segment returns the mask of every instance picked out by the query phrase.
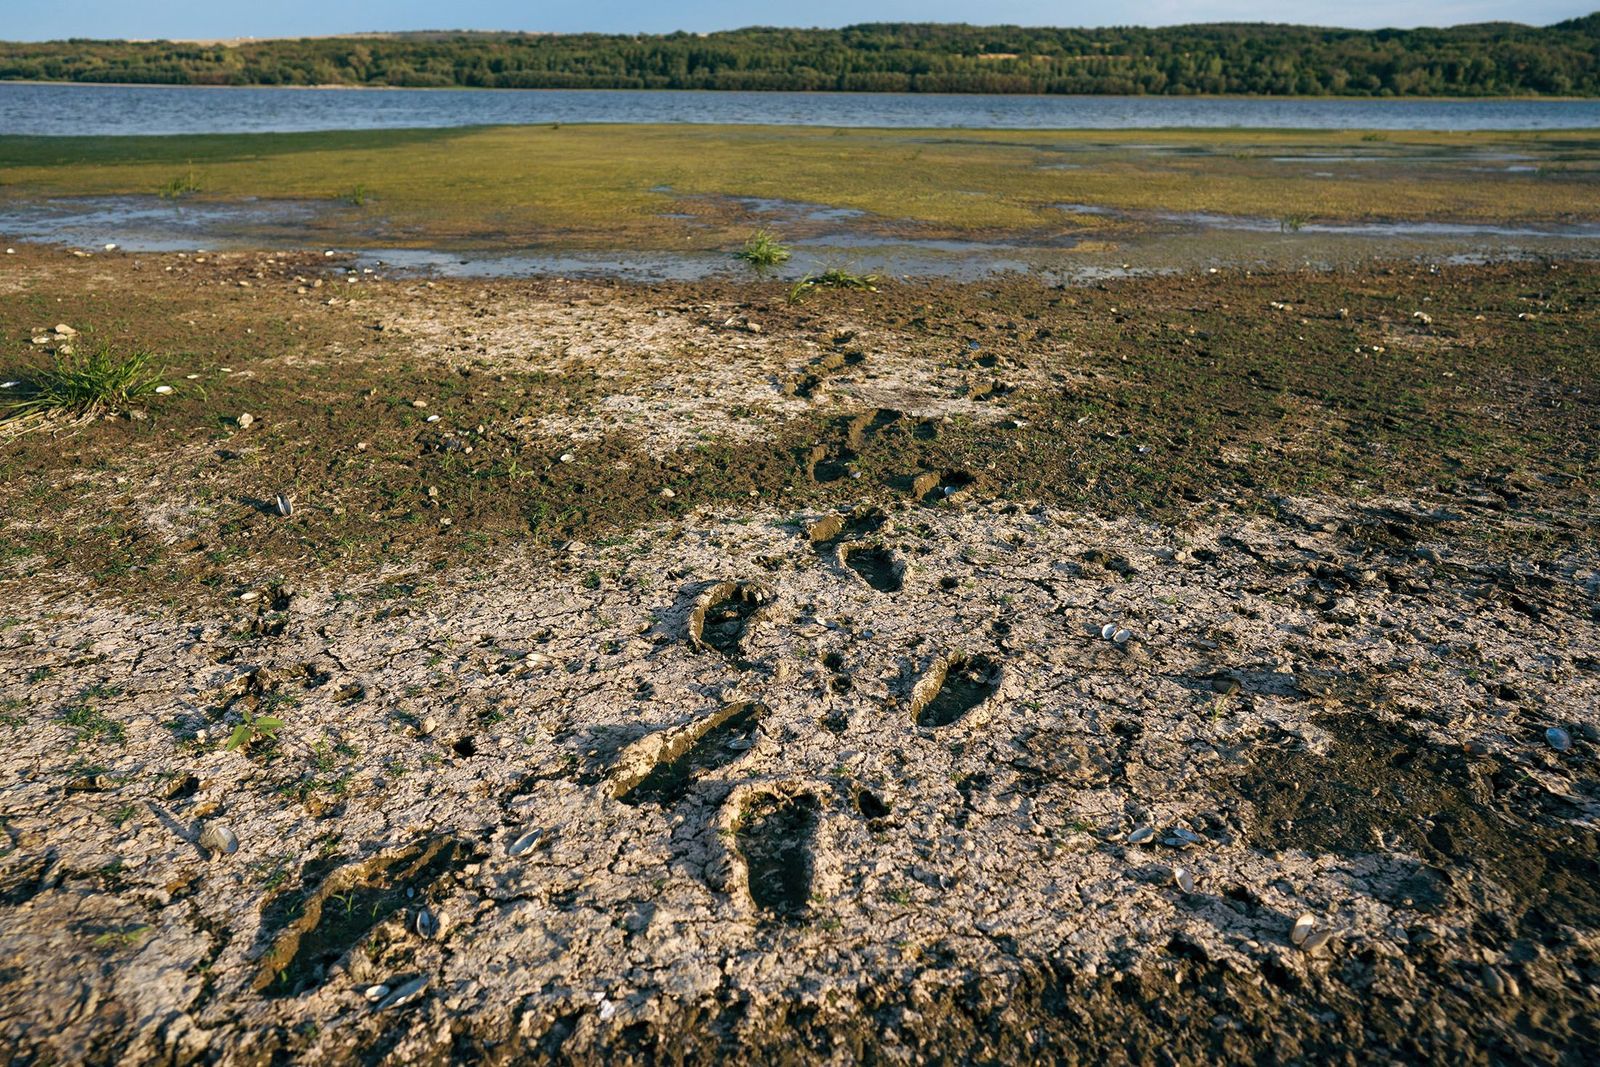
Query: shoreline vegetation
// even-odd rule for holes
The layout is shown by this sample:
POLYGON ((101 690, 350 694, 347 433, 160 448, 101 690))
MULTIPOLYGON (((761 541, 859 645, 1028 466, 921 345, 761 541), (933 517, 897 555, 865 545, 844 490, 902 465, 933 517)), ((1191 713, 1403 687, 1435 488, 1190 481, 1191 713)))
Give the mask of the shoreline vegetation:
MULTIPOLYGON (((0 78, 0 84, 62 87, 105 88, 244 90, 272 89, 306 91, 358 91, 362 92, 429 91, 453 92, 466 91, 520 93, 588 91, 626 93, 646 91, 716 94, 730 90, 694 89, 644 90, 616 87, 515 89, 475 86, 415 86, 326 83, 281 85, 165 83, 124 81, 73 81, 0 78)), ((1435 103, 1469 105, 1490 100, 1497 102, 1586 102, 1596 97, 1576 94, 1563 95, 1530 93, 1498 95, 1491 97, 1454 95, 1372 96, 1328 94, 1287 97, 1266 93, 1185 93, 1186 99, 1213 100, 1278 100, 1359 101, 1366 104, 1431 102, 1435 103)), ((858 96, 859 90, 816 89, 792 91, 818 96, 858 96)), ((1048 95, 1044 94, 997 94, 968 91, 954 91, 945 93, 918 93, 924 96, 1048 95)), ((1137 94, 1066 93, 1055 96, 1086 99, 1137 94)), ((1051 132, 1107 129, 1103 127, 1026 127, 1051 132)), ((1236 126, 1199 127, 1178 126, 1170 127, 1132 127, 1138 129, 1232 129, 1236 126)), ((1579 131, 1590 127, 1577 126, 1568 128, 1541 128, 1541 132, 1579 131)), ((563 120, 562 125, 592 125, 601 123, 563 120)), ((1301 129, 1297 127, 1249 127, 1253 129, 1301 129)), ((832 128, 836 125, 816 123, 814 128, 832 128)))
POLYGON ((389 245, 448 247, 457 242, 518 246, 533 244, 687 250, 737 247, 755 228, 779 227, 788 239, 838 229, 838 220, 819 208, 853 211, 854 225, 907 237, 985 239, 1131 235, 1148 213, 1199 213, 1319 222, 1401 220, 1558 222, 1593 218, 1600 170, 1600 138, 1591 132, 1466 133, 1321 131, 927 131, 672 124, 486 127, 191 136, 9 137, 0 146, 0 168, 8 176, 0 205, 62 197, 169 196, 198 201, 291 200, 328 205, 317 224, 318 239, 334 243, 377 234, 389 245), (1322 160, 1329 156, 1360 161, 1343 168, 1322 160))
POLYGON ((1264 24, 1219 24, 1153 28, 1065 29, 893 23, 806 30, 757 27, 709 34, 624 35, 437 32, 211 43, 159 41, 0 42, 0 81, 242 86, 551 89, 667 89, 1083 95, 1228 95, 1346 97, 1592 97, 1600 94, 1600 13, 1543 27, 1497 22, 1444 28, 1364 31, 1264 24))

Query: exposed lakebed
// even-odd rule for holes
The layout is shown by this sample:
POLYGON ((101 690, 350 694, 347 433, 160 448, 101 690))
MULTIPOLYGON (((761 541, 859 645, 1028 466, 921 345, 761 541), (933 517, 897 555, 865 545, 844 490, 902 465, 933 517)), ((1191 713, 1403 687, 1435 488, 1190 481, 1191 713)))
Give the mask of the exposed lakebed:
MULTIPOLYGON (((853 209, 768 198, 736 197, 717 205, 753 226, 772 227, 785 235, 793 255, 768 276, 792 280, 837 266, 880 276, 969 280, 1014 271, 1079 280, 1230 264, 1337 265, 1377 256, 1484 259, 1591 253, 1600 239, 1600 221, 1539 225, 1468 221, 1347 221, 1287 220, 1197 212, 1127 212, 1092 204, 1060 203, 1063 227, 1001 240, 920 234, 853 209)), ((323 245, 356 254, 359 267, 458 276, 591 276, 643 281, 685 281, 749 273, 726 249, 661 249, 570 247, 553 240, 506 235, 500 241, 420 245, 376 214, 339 201, 246 198, 234 200, 166 199, 151 195, 15 201, 0 207, 0 240, 43 242, 93 250, 112 244, 133 253, 278 247, 287 250, 323 245)), ((664 211, 663 215, 695 222, 695 216, 664 211)))

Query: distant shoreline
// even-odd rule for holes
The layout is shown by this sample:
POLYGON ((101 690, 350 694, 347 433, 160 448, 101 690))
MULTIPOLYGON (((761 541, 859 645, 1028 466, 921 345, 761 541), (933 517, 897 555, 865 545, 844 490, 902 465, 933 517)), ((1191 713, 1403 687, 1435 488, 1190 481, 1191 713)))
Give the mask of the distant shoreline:
POLYGON ((1498 102, 1577 103, 1600 101, 1600 96, 1509 95, 1385 96, 1316 94, 1292 95, 1246 93, 1201 93, 1179 94, 1154 93, 938 92, 845 90, 740 89, 595 87, 591 88, 551 87, 513 88, 465 86, 406 86, 331 84, 308 85, 222 85, 143 82, 99 82, 0 78, 0 87, 11 85, 155 89, 161 90, 410 92, 441 93, 449 92, 522 94, 541 93, 662 93, 716 96, 731 94, 886 97, 957 97, 987 99, 1040 99, 1219 100, 1308 101, 1385 104, 1478 104, 1498 102))

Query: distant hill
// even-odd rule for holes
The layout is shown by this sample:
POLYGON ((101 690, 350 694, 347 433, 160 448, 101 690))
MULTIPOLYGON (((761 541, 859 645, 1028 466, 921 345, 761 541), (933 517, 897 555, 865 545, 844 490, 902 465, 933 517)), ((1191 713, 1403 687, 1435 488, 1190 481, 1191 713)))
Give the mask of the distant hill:
POLYGON ((1434 29, 1364 31, 1264 24, 1215 24, 1157 28, 1064 29, 897 23, 865 24, 833 30, 756 27, 712 34, 572 35, 435 31, 319 38, 201 42, 75 40, 37 43, 0 43, 0 79, 204 85, 290 85, 524 88, 619 88, 956 92, 1028 94, 1228 94, 1410 96, 1600 95, 1600 17, 1599 13, 1545 27, 1493 22, 1434 29))

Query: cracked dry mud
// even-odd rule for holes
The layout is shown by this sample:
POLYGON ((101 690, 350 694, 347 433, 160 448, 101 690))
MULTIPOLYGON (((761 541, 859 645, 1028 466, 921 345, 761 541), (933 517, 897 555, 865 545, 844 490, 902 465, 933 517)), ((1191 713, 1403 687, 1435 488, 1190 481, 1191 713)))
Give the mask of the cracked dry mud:
POLYGON ((0 829, 0 1049, 13 1063, 576 1062, 1324 1061, 1583 1062, 1600 1041, 1600 551, 1593 494, 1596 268, 1579 263, 1159 279, 1064 291, 1028 280, 825 295, 799 309, 758 285, 638 287, 365 279, 315 288, 316 258, 65 257, 24 247, 0 294, 9 321, 53 323, 66 293, 112 337, 153 337, 179 390, 138 417, 13 438, 0 453, 0 829), (292 517, 268 507, 273 492, 298 492, 292 517))
POLYGON ((626 547, 509 556, 476 579, 457 574, 402 602, 350 584, 281 593, 281 627, 243 647, 226 639, 270 605, 194 622, 82 601, 69 583, 34 585, 4 666, 35 671, 29 699, 41 706, 89 705, 125 737, 87 752, 103 769, 76 779, 56 753, 75 743, 71 727, 43 721, 7 747, 0 1032, 18 1060, 441 1061, 452 1057, 689 1058, 742 1049, 772 1060, 1047 1058, 1116 1045, 1131 1059, 1400 1057, 1565 1060, 1596 1040, 1596 747, 1600 732, 1595 558, 1563 557, 1535 570, 1443 545, 1466 519, 1422 499, 1349 506, 1302 498, 1268 518, 1227 514, 1180 529, 1003 503, 889 508, 870 535, 914 563, 898 591, 879 592, 813 540, 862 517, 749 513, 643 532, 626 547), (293 729, 243 755, 205 744, 236 703, 292 710, 293 729), (691 640, 694 617, 750 593, 735 658, 691 640), (235 832, 239 850, 212 856, 197 843, 203 825, 235 832), (1309 950, 1289 938, 1303 911, 1333 937, 1309 950), (1552 751, 1543 731, 1569 729, 1572 749, 1552 751), (302 780, 298 757, 323 761, 323 779, 302 780), (366 996, 415 988, 382 1011, 366 996), (597 588, 578 577, 597 563, 611 576, 597 588), (1107 621, 1131 632, 1122 644, 1100 636, 1107 621))

